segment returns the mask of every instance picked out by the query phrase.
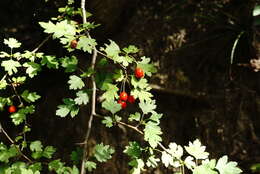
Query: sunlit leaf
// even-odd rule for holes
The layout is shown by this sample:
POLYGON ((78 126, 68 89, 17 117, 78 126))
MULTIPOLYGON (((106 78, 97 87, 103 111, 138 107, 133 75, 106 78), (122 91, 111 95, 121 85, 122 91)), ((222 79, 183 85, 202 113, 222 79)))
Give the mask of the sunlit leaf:
POLYGON ((68 81, 69 86, 70 84, 69 89, 75 90, 80 89, 82 89, 85 85, 81 78, 75 75, 71 75, 69 78, 71 79, 68 81))
POLYGON ((8 47, 13 48, 19 48, 21 45, 20 41, 19 43, 15 38, 10 38, 7 40, 8 39, 4 39, 4 44, 8 45, 8 47))
POLYGON ((2 61, 1 66, 4 67, 5 71, 7 71, 9 75, 13 75, 13 73, 17 73, 18 71, 17 67, 18 68, 22 66, 21 65, 18 61, 15 61, 11 59, 9 60, 2 61))

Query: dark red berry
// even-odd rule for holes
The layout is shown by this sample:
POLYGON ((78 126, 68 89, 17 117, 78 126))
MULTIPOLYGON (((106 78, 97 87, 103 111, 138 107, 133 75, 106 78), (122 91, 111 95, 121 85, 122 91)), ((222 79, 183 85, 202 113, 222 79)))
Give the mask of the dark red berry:
POLYGON ((144 71, 140 68, 136 68, 135 71, 135 76, 136 78, 140 78, 144 77, 144 71))
POLYGON ((127 101, 128 95, 126 92, 121 92, 120 95, 120 100, 127 101))
POLYGON ((13 105, 11 105, 8 109, 9 113, 15 113, 16 111, 16 107, 13 105))
POLYGON ((118 99, 118 103, 121 104, 121 108, 124 109, 128 106, 127 105, 125 101, 119 100, 118 99))
POLYGON ((134 96, 130 95, 128 98, 128 102, 133 104, 135 101, 135 100, 134 96))
POLYGON ((74 49, 77 47, 78 41, 76 40, 72 40, 70 44, 70 46, 73 50, 74 49))

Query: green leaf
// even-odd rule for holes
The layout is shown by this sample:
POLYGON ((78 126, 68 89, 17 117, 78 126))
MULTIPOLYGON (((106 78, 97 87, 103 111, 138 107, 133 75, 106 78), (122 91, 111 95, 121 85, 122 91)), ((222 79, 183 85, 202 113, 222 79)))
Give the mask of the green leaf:
POLYGON ((113 76, 113 80, 114 78, 116 82, 120 82, 124 79, 124 75, 122 70, 120 69, 116 69, 114 75, 113 76))
POLYGON ((89 97, 86 91, 78 91, 76 94, 77 98, 74 99, 75 103, 78 105, 83 105, 81 104, 87 105, 89 101, 89 97))
POLYGON ((111 100, 106 100, 102 103, 102 107, 111 112, 113 115, 117 112, 121 110, 121 105, 116 102, 117 101, 111 100))
POLYGON ((92 51, 97 44, 95 40, 96 39, 89 38, 85 36, 82 36, 81 38, 80 36, 77 47, 85 52, 87 52, 91 54, 92 52, 92 51))
POLYGON ((101 51, 104 51, 107 55, 108 57, 113 59, 114 58, 118 57, 120 52, 120 48, 119 47, 114 41, 110 40, 109 39, 110 43, 109 45, 107 44, 105 44, 105 48, 101 48, 101 51))
POLYGON ((158 166, 158 162, 161 160, 157 158, 156 159, 154 155, 150 155, 152 156, 148 156, 150 157, 148 158, 146 163, 147 167, 157 168, 156 167, 158 166))
POLYGON ((207 159, 209 154, 208 152, 205 152, 206 147, 204 146, 202 146, 201 142, 197 139, 192 143, 193 142, 189 142, 189 146, 184 146, 186 151, 191 155, 195 157, 197 159, 207 159))
POLYGON ((31 142, 30 146, 30 150, 33 152, 42 152, 43 151, 43 147, 41 141, 38 140, 36 141, 31 142))
POLYGON ((96 170, 96 163, 91 161, 86 161, 85 163, 85 167, 89 173, 90 172, 92 172, 95 168, 96 170))
POLYGON ((1 80, 0 83, 0 90, 5 89, 6 88, 8 84, 6 80, 1 80))
POLYGON ((21 65, 18 61, 15 61, 11 59, 9 60, 2 61, 1 66, 4 67, 5 71, 7 71, 9 75, 13 75, 13 73, 17 73, 18 72, 17 68, 22 66, 21 65))
POLYGON ((119 55, 121 52, 119 47, 114 41, 110 40, 109 39, 110 43, 111 44, 105 44, 105 48, 101 48, 100 50, 105 52, 109 58, 113 60, 116 63, 120 63, 124 65, 122 66, 126 66, 130 65, 128 64, 133 62, 133 59, 130 57, 126 55, 127 56, 121 56, 119 55))
POLYGON ((79 164, 81 161, 83 155, 83 151, 82 148, 77 147, 76 150, 72 151, 70 157, 70 158, 73 162, 75 164, 79 164))
POLYGON ((103 67, 109 64, 109 61, 105 58, 101 58, 99 62, 97 64, 98 67, 103 67))
POLYGON ((68 81, 69 86, 70 84, 69 89, 75 90, 80 89, 82 89, 85 85, 81 78, 75 75, 71 75, 69 78, 71 79, 68 81))
POLYGON ((71 174, 79 174, 79 172, 78 168, 74 165, 71 171, 71 174))
POLYGON ((133 160, 129 162, 129 165, 133 167, 130 172, 132 174, 141 174, 141 171, 144 170, 144 165, 145 165, 142 159, 133 159, 133 160))
POLYGON ((70 112, 70 115, 72 118, 76 116, 78 114, 79 108, 76 104, 75 106, 75 102, 74 100, 69 98, 65 98, 64 100, 63 98, 64 105, 59 105, 57 110, 56 111, 56 115, 62 117, 66 117, 70 112))
POLYGON ((21 76, 19 77, 15 78, 17 77, 12 77, 12 81, 15 83, 19 84, 23 84, 26 80, 26 76, 21 76))
POLYGON ((46 66, 50 69, 58 69, 59 65, 59 63, 55 56, 44 56, 41 61, 41 65, 48 65, 46 66))
POLYGON ((143 114, 145 114, 152 113, 156 107, 155 100, 151 100, 149 101, 140 101, 139 106, 142 110, 143 114))
POLYGON ((142 58, 141 56, 141 61, 137 62, 137 67, 141 68, 145 73, 146 75, 151 76, 153 72, 154 73, 158 71, 157 70, 153 64, 149 64, 150 60, 150 58, 146 58, 144 55, 142 58))
POLYGON ((24 121, 26 117, 26 115, 25 114, 20 112, 18 112, 11 114, 10 118, 11 116, 12 120, 12 121, 16 126, 24 122, 24 121))
POLYGON ((113 126, 113 121, 112 117, 108 116, 104 117, 104 120, 102 120, 102 123, 106 125, 105 126, 109 128, 113 126))
POLYGON ((105 87, 106 92, 102 94, 104 95, 101 96, 101 99, 108 100, 110 101, 116 99, 114 98, 118 98, 118 90, 119 90, 116 85, 109 83, 107 83, 105 87))
POLYGON ((16 145, 11 145, 11 147, 9 148, 1 142, 0 143, 0 162, 8 163, 10 158, 17 156, 19 153, 16 147, 14 146, 16 145))
POLYGON ((19 48, 21 45, 20 41, 19 43, 15 38, 10 38, 7 40, 8 39, 4 39, 4 44, 8 45, 8 47, 12 48, 10 49, 15 48, 19 48))
POLYGON ((260 163, 255 163, 257 164, 254 164, 250 167, 251 171, 255 172, 259 172, 260 170, 260 163))
POLYGON ((126 67, 131 63, 135 60, 134 59, 126 55, 127 56, 119 56, 115 58, 114 57, 114 61, 120 63, 124 66, 126 67))
POLYGON ((134 158, 138 158, 141 157, 142 151, 143 150, 139 144, 137 142, 133 141, 134 142, 129 142, 129 146, 126 146, 124 151, 123 152, 127 154, 129 156, 134 159, 134 158))
POLYGON ((174 157, 174 158, 181 159, 181 158, 183 155, 183 150, 182 146, 178 145, 175 143, 171 142, 169 145, 169 149, 167 149, 167 151, 170 155, 174 157))
POLYGON ((10 98, 6 98, 0 97, 0 110, 1 112, 4 108, 6 104, 7 104, 11 105, 12 101, 11 102, 10 98))
POLYGON ((127 46, 129 47, 123 48, 123 50, 126 54, 137 53, 139 50, 136 46, 132 45, 127 46))
POLYGON ((96 79, 97 87, 101 89, 102 90, 107 90, 108 88, 108 86, 106 85, 110 84, 114 85, 112 84, 113 82, 113 77, 112 73, 111 73, 100 72, 96 74, 96 79))
POLYGON ((116 122, 120 122, 122 119, 123 118, 117 115, 115 115, 115 118, 114 118, 116 122))
POLYGON ((146 102, 153 100, 151 99, 153 96, 150 92, 143 90, 139 89, 135 89, 131 91, 131 95, 133 95, 135 99, 139 98, 139 100, 143 102, 146 101, 148 101, 146 102))
POLYGON ((219 173, 213 170, 215 169, 211 169, 208 165, 202 165, 195 167, 193 173, 194 174, 217 174, 219 173))
POLYGON ((260 15, 260 6, 258 5, 256 6, 255 7, 253 11, 253 16, 256 16, 260 15))
POLYGON ((26 107, 19 110, 20 113, 29 114, 31 114, 35 112, 35 106, 33 105, 29 105, 31 106, 26 106, 26 107))
POLYGON ((150 121, 145 124, 144 135, 144 140, 149 142, 150 146, 154 148, 158 145, 158 143, 162 141, 162 139, 160 135, 162 134, 161 129, 158 125, 158 124, 151 121, 150 121))
POLYGON ((150 118, 148 119, 151 120, 158 124, 160 123, 160 120, 163 115, 161 114, 155 113, 157 112, 152 111, 152 114, 150 118))
MULTIPOLYGON (((30 169, 35 173, 38 171, 41 171, 42 170, 42 166, 40 162, 37 162, 32 164, 27 168, 30 169)), ((40 174, 40 173, 39 172, 39 174, 40 174)))
POLYGON ((39 99, 42 97, 36 94, 38 93, 34 92, 31 92, 31 93, 27 90, 25 90, 21 95, 21 96, 25 101, 29 103, 34 102, 39 99))
POLYGON ((233 162, 233 161, 228 162, 228 158, 226 155, 224 156, 218 160, 216 167, 216 168, 219 172, 221 174, 238 174, 242 173, 242 170, 241 169, 237 167, 237 162, 233 162))
POLYGON ((58 171, 62 169, 64 167, 64 163, 59 160, 61 159, 59 159, 51 161, 48 165, 49 170, 51 171, 55 170, 53 171, 58 171))
POLYGON ((76 33, 76 29, 74 25, 69 24, 67 20, 62 20, 64 21, 58 22, 55 24, 50 21, 48 23, 46 22, 39 22, 40 26, 45 29, 44 32, 47 33, 51 34, 52 33, 54 38, 60 38, 64 36, 66 37, 70 37, 75 35, 76 33))
POLYGON ((51 159, 53 155, 56 151, 56 149, 52 146, 46 146, 44 149, 43 154, 42 152, 42 156, 46 158, 51 159))
POLYGON ((65 67, 65 72, 68 73, 76 71, 78 62, 78 59, 74 56, 70 57, 60 58, 61 65, 64 69, 65 67))
POLYGON ((172 166, 174 165, 173 160, 174 162, 173 156, 168 153, 165 151, 162 152, 161 160, 162 162, 165 166, 165 167, 172 166))
POLYGON ((130 114, 129 118, 127 119, 130 121, 134 121, 132 120, 139 121, 140 121, 141 117, 141 114, 138 112, 134 113, 136 114, 130 114))
POLYGON ((147 80, 147 79, 142 78, 142 79, 139 80, 137 79, 133 76, 132 76, 131 80, 131 84, 135 87, 133 88, 138 88, 143 89, 147 91, 148 91, 152 88, 151 87, 150 88, 147 80))
POLYGON ((66 4, 71 5, 74 3, 74 0, 68 0, 68 3, 66 4))
POLYGON ((97 160, 97 161, 101 162, 105 162, 113 157, 111 155, 116 151, 113 148, 108 145, 103 145, 103 143, 99 144, 97 144, 94 149, 95 151, 94 155, 97 160))
POLYGON ((18 110, 18 112, 11 114, 12 122, 16 125, 18 125, 22 123, 26 119, 26 115, 29 114, 30 114, 34 113, 35 109, 33 105, 29 105, 31 106, 25 106, 27 107, 18 110))
POLYGON ((41 71, 41 66, 39 64, 32 62, 27 62, 23 64, 23 67, 27 67, 26 72, 29 76, 31 78, 32 78, 36 75, 37 75, 38 72, 41 71))
POLYGON ((32 141, 30 145, 30 149, 32 152, 32 156, 34 159, 38 159, 42 157, 43 146, 42 145, 41 141, 33 141, 33 143, 32 141))
POLYGON ((87 69, 88 70, 79 76, 83 78, 85 77, 89 77, 96 72, 95 71, 92 67, 90 67, 87 69))
POLYGON ((59 105, 58 108, 58 110, 56 110, 56 115, 61 117, 65 117, 69 114, 70 110, 70 107, 66 105, 59 105))
MULTIPOLYGON (((21 174, 34 174, 34 173, 31 169, 21 168, 20 171, 21 169, 21 174)), ((38 171, 37 173, 39 173, 38 171)))
POLYGON ((11 57, 11 55, 3 51, 1 51, 0 54, 0 58, 7 58, 11 57))

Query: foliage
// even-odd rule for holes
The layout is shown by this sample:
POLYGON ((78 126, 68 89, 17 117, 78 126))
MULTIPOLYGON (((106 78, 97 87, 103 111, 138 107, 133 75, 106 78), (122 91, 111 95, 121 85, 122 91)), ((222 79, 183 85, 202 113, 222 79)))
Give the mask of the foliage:
MULTIPOLYGON (((66 6, 59 9, 61 16, 45 22, 39 22, 45 33, 49 34, 54 39, 58 40, 70 54, 60 58, 56 56, 38 52, 40 46, 33 51, 22 50, 20 42, 13 38, 4 39, 4 44, 10 48, 10 52, 0 52, 2 73, 0 83, 0 90, 4 92, 12 89, 13 93, 7 92, 7 96, 0 96, 0 111, 4 111, 6 107, 13 105, 18 101, 16 105, 18 109, 15 113, 10 113, 10 118, 20 133, 12 140, 0 122, 0 132, 4 134, 10 142, 0 142, 0 173, 7 174, 11 173, 20 174, 38 174, 47 170, 58 174, 80 174, 79 165, 82 164, 83 168, 90 172, 96 169, 100 163, 110 160, 116 149, 101 142, 95 145, 93 152, 87 153, 85 148, 71 152, 71 159, 74 165, 69 165, 62 161, 53 154, 60 150, 50 145, 45 145, 39 140, 28 140, 27 135, 31 130, 27 121, 37 108, 37 102, 41 100, 41 96, 35 92, 29 90, 27 85, 46 68, 56 70, 62 70, 69 75, 66 86, 71 92, 71 96, 64 98, 61 104, 57 106, 56 115, 63 118, 69 116, 73 118, 79 116, 79 112, 82 106, 91 104, 91 116, 102 117, 101 123, 110 128, 120 124, 134 130, 143 136, 145 143, 133 141, 126 146, 124 152, 129 158, 130 173, 139 174, 147 168, 156 168, 160 162, 167 168, 178 170, 184 174, 184 168, 190 170, 195 174, 216 174, 217 170, 221 174, 238 174, 242 172, 237 166, 236 162, 228 161, 228 157, 224 156, 217 160, 209 160, 209 153, 205 151, 206 147, 202 145, 198 139, 183 147, 171 141, 167 149, 162 145, 162 131, 160 127, 160 120, 163 115, 156 112, 157 105, 150 91, 149 78, 157 71, 150 58, 144 56, 139 58, 137 54, 139 50, 134 44, 121 49, 117 43, 111 40, 101 46, 90 36, 89 31, 99 26, 89 22, 81 24, 73 20, 74 15, 84 14, 84 9, 75 9, 73 6, 74 0, 69 0, 66 6), (125 118, 121 117, 122 106, 118 103, 118 93, 125 91, 134 97, 139 111, 130 114, 125 118), (74 53, 76 49, 87 55, 92 54, 92 64, 82 68, 78 64, 79 60, 74 53), (103 109, 107 111, 105 116, 96 113, 96 103, 100 101, 103 109), (133 69, 138 67, 144 71, 145 76, 140 78, 135 77, 133 69), (70 46, 71 40, 77 40, 76 48, 70 46), (116 68, 112 72, 110 68, 106 68, 109 64, 116 68), (100 100, 96 100, 96 93, 97 89, 100 100), (88 81, 92 81, 92 86, 89 85, 88 81), (96 57, 99 62, 96 64, 96 57)), ((82 18, 90 17, 88 14, 82 18)))

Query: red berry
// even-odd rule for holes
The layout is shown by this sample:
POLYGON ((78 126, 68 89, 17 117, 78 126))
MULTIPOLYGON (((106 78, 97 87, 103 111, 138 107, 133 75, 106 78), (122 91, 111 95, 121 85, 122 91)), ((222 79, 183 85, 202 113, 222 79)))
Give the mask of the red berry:
POLYGON ((77 40, 72 40, 70 43, 70 47, 73 49, 75 49, 76 48, 78 43, 77 40))
POLYGON ((135 101, 134 95, 133 97, 131 94, 128 98, 128 102, 130 103, 134 103, 135 101))
POLYGON ((16 111, 16 107, 13 105, 11 105, 8 109, 9 113, 15 113, 16 111))
POLYGON ((121 108, 124 109, 128 106, 127 105, 125 101, 119 100, 118 99, 118 103, 121 104, 121 108))
POLYGON ((135 77, 138 78, 142 78, 144 75, 144 71, 140 68, 136 68, 135 71, 135 77))
POLYGON ((121 92, 120 95, 120 100, 127 101, 128 95, 126 92, 121 92))

